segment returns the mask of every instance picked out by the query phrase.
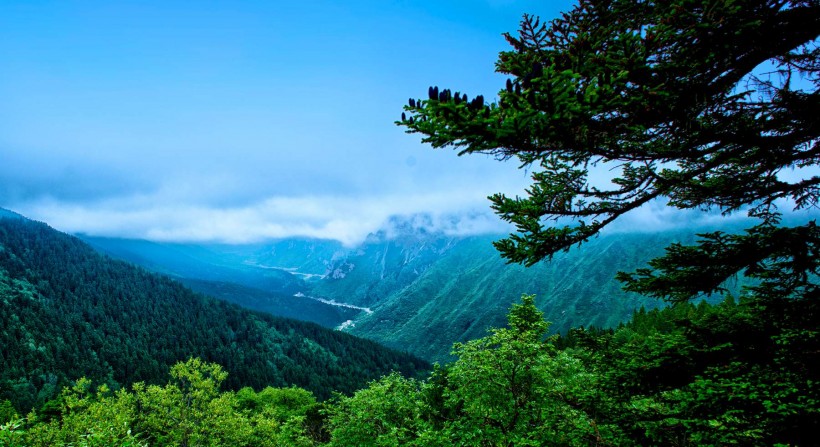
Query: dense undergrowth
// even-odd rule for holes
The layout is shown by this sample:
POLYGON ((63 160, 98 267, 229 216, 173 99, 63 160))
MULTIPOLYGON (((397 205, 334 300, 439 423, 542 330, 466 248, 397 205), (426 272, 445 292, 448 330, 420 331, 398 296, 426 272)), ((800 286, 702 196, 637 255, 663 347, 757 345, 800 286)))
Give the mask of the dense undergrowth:
POLYGON ((456 445, 516 446, 533 445, 811 445, 818 422, 818 372, 810 366, 817 363, 817 333, 800 327, 808 314, 816 311, 812 303, 796 301, 764 306, 754 298, 728 299, 718 305, 682 303, 662 310, 637 311, 630 322, 614 330, 576 329, 563 337, 545 337, 548 326, 529 295, 509 311, 507 327, 493 330, 486 337, 454 346, 455 362, 438 368, 423 381, 390 373, 349 396, 341 395, 321 403, 309 392, 295 387, 229 391, 219 389, 228 374, 218 365, 194 359, 172 366, 169 382, 165 386, 138 384, 116 391, 81 378, 55 400, 21 418, 8 403, 2 406, 1 446, 47 446, 230 445, 234 446, 315 445, 443 446, 456 445))

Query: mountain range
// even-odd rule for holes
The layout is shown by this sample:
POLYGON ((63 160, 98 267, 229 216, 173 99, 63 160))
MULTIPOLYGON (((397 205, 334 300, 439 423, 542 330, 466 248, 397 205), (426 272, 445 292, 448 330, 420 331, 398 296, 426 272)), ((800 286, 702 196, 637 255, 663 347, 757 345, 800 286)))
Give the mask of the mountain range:
MULTIPOLYGON (((350 393, 393 370, 411 376, 428 371, 429 364, 413 356, 380 346, 376 343, 312 323, 283 318, 245 308, 198 293, 171 278, 101 254, 81 240, 5 210, 0 211, 0 397, 24 412, 56 398, 63 387, 84 376, 115 389, 137 382, 164 383, 171 364, 193 357, 220 364, 230 373, 226 384, 230 389, 296 386, 312 391, 319 399, 327 399, 334 392, 350 393)), ((259 287, 271 287, 273 293, 292 293, 301 282, 291 274, 252 275, 241 272, 231 279, 242 280, 259 287)), ((240 290, 248 285, 229 283, 240 290)))
POLYGON ((673 242, 694 242, 698 228, 651 232, 605 233, 585 243, 582 249, 573 249, 529 268, 504 262, 491 244, 504 235, 456 236, 430 231, 410 220, 394 219, 389 230, 377 231, 356 247, 345 247, 335 241, 316 239, 285 239, 250 245, 168 244, 134 240, 84 237, 92 246, 106 253, 174 277, 198 291, 257 310, 315 322, 337 328, 432 361, 448 362, 453 343, 483 337, 491 327, 503 327, 506 310, 524 294, 536 294, 538 305, 552 325, 552 332, 566 332, 571 326, 613 327, 629 319, 635 309, 663 306, 662 302, 622 291, 615 273, 643 267, 673 242))

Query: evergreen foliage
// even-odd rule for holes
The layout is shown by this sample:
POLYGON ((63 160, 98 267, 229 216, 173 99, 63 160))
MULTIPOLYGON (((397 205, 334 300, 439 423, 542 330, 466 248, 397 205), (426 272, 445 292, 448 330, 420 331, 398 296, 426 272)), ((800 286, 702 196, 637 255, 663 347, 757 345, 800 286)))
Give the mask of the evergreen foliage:
MULTIPOLYGON (((88 379, 80 379, 48 404, 22 418, 4 404, 0 445, 274 445, 481 446, 815 445, 820 421, 817 230, 814 223, 783 229, 775 202, 786 197, 798 208, 816 205, 820 178, 799 169, 818 165, 818 34, 820 30, 820 4, 815 0, 792 1, 634 0, 581 0, 576 8, 547 25, 525 15, 519 37, 506 36, 515 50, 501 54, 497 69, 512 76, 496 104, 431 86, 427 100, 412 99, 401 122, 436 146, 455 145, 465 153, 484 152, 538 166, 526 198, 493 196, 494 208, 519 231, 497 245, 509 260, 533 264, 590 237, 623 214, 651 200, 664 197, 672 207, 747 211, 761 223, 736 236, 707 232, 695 246, 673 245, 647 269, 620 275, 628 289, 674 302, 670 308, 637 311, 630 322, 612 330, 576 329, 563 338, 545 336, 549 325, 528 294, 509 311, 507 325, 479 339, 454 345, 455 362, 436 369, 426 381, 390 373, 353 394, 317 404, 310 393, 296 388, 220 391, 231 377, 209 357, 223 345, 209 345, 203 356, 173 366, 166 386, 140 383, 114 391, 106 382, 94 389, 88 379), (755 280, 738 300, 731 297, 714 305, 691 298, 725 291, 726 279, 741 273, 755 280), (621 172, 610 190, 589 185, 589 168, 613 163, 621 172), (804 178, 791 181, 779 174, 792 166, 804 178), (755 69, 770 63, 774 74, 766 79, 755 69)), ((0 295, 3 299, 3 362, 2 399, 53 393, 63 379, 51 371, 56 359, 107 382, 120 382, 115 375, 170 358, 198 332, 174 332, 202 313, 210 331, 248 357, 272 351, 300 358, 280 369, 287 382, 287 366, 313 362, 337 375, 340 352, 321 348, 346 339, 329 335, 320 343, 304 337, 292 345, 284 335, 298 328, 221 303, 209 314, 206 300, 161 277, 103 262, 69 238, 54 238, 41 226, 0 218, 0 295), (130 322, 156 307, 167 313, 170 292, 187 312, 147 326, 171 355, 110 338, 130 322), (149 288, 153 294, 137 294, 140 310, 116 299, 126 286, 149 288), (125 351, 147 353, 100 362, 110 339, 125 351), (47 344, 38 336, 54 326, 72 339, 47 344), (68 355, 59 342, 83 348, 68 355), (308 348, 309 357, 301 358, 296 345, 308 348), (106 312, 110 300, 119 312, 106 312), (247 330, 238 320, 262 331, 247 330)), ((232 371, 239 360, 226 352, 225 368, 232 371)))
POLYGON ((44 404, 57 396, 63 386, 82 376, 115 390, 135 382, 158 383, 175 362, 194 356, 222 365, 230 373, 224 385, 230 388, 296 385, 313 391, 319 399, 326 399, 335 391, 350 393, 372 379, 394 370, 413 375, 426 369, 425 362, 355 337, 315 325, 244 310, 236 306, 197 294, 172 280, 123 263, 105 258, 77 239, 57 232, 43 224, 20 219, 0 218, 0 347, 0 399, 8 399, 21 414, 44 404))
MULTIPOLYGON (((160 243, 117 239, 83 238, 104 252, 159 272, 174 272, 171 277, 200 293, 274 315, 313 321, 327 327, 338 327, 347 320, 354 321, 344 331, 413 354, 429 361, 450 362, 452 344, 482 337, 488 328, 505 324, 505 311, 524 291, 541 297, 539 307, 551 323, 550 332, 565 333, 575 325, 613 327, 628 320, 635 309, 663 305, 658 300, 636 293, 624 292, 613 278, 620 270, 632 270, 644 267, 649 260, 662 255, 670 243, 690 244, 695 242, 698 228, 688 225, 682 228, 605 233, 589 241, 583 249, 556 254, 550 262, 528 267, 505 263, 491 243, 501 235, 485 235, 461 237, 426 231, 395 218, 390 237, 383 233, 373 234, 358 247, 342 249, 330 241, 286 240, 259 245, 229 246, 160 243), (307 274, 302 290, 306 296, 301 297, 245 286, 275 279, 266 276, 253 280, 249 274, 266 275, 277 265, 297 277, 307 274), (327 304, 309 297, 316 297, 341 303, 370 307, 371 313, 358 309, 327 304), (286 266, 304 265, 307 261, 323 270, 295 271, 286 266), (216 271, 221 281, 199 280, 216 271), (244 275, 230 275, 230 271, 245 271, 244 275), (269 268, 249 268, 260 264, 269 268)), ((742 232, 741 222, 725 222, 719 229, 730 233, 742 232)), ((735 294, 746 281, 742 278, 726 287, 735 294)))
MULTIPOLYGON (((617 275, 627 290, 676 302, 689 313, 682 317, 680 327, 646 335, 626 327, 613 333, 573 334, 576 342, 590 343, 578 354, 601 372, 612 406, 603 408, 601 422, 614 422, 621 432, 608 442, 662 445, 809 445, 818 424, 818 373, 808 366, 818 363, 819 234, 815 223, 782 228, 779 207, 785 204, 797 210, 816 207, 819 199, 820 123, 820 2, 813 0, 674 1, 580 0, 575 8, 547 24, 525 14, 518 36, 505 35, 513 50, 500 53, 496 71, 511 76, 493 104, 432 86, 426 100, 411 99, 399 123, 435 147, 456 147, 461 154, 488 153, 502 159, 516 158, 533 172, 525 197, 491 196, 492 208, 517 231, 495 245, 507 260, 531 266, 588 239, 625 214, 657 199, 675 208, 747 214, 758 222, 742 234, 704 233, 695 245, 674 244, 648 267, 617 275), (687 301, 726 291, 725 282, 742 274, 753 281, 740 305, 727 303, 717 311, 693 309, 687 301), (596 177, 603 167, 616 174, 604 181, 596 177)), ((635 324, 648 322, 642 314, 635 324)))
MULTIPOLYGON (((556 254, 551 261, 528 267, 505 263, 491 244, 498 235, 487 235, 459 238, 440 236, 402 245, 399 241, 367 243, 338 262, 355 266, 344 278, 326 278, 317 282, 309 294, 334 299, 341 302, 372 302, 372 314, 364 314, 355 319, 355 326, 346 330, 352 334, 372 339, 393 348, 406 350, 430 361, 451 362, 456 358, 451 355, 452 344, 482 337, 489 328, 505 325, 506 309, 517 300, 522 291, 539 296, 539 307, 551 323, 550 332, 563 333, 576 326, 616 327, 630 318, 634 310, 642 306, 653 308, 664 304, 653 298, 623 291, 614 277, 621 270, 643 268, 650 259, 664 254, 664 247, 673 242, 686 244, 696 241, 693 228, 654 232, 603 234, 586 244, 583 249, 556 254)), ((737 292, 745 281, 741 279, 727 288, 737 292)))
MULTIPOLYGON (((152 242, 140 240, 94 237, 83 235, 83 240, 102 253, 143 267, 151 271, 167 275, 181 282, 197 292, 239 305, 246 308, 282 317, 314 322, 330 328, 334 328, 355 317, 358 312, 353 309, 339 307, 309 299, 294 299, 294 295, 306 292, 308 284, 285 269, 262 267, 257 264, 270 265, 269 253, 276 253, 287 268, 298 257, 282 247, 298 249, 311 242, 302 240, 303 245, 289 244, 281 241, 268 248, 254 245, 240 246, 206 245, 152 242)), ((300 255, 310 257, 309 245, 300 255)), ((318 246, 320 254, 324 246, 318 246)), ((328 242, 327 246, 337 247, 328 242)))
POLYGON ((245 308, 281 317, 313 322, 328 328, 336 328, 346 321, 355 319, 361 311, 355 309, 327 304, 310 298, 284 294, 245 286, 231 282, 219 282, 184 278, 174 278, 194 291, 228 302, 233 303, 245 308))
POLYGON ((438 370, 424 383, 390 376, 330 407, 331 445, 438 445, 537 446, 744 445, 814 445, 820 417, 820 389, 817 374, 810 366, 817 362, 816 336, 794 330, 802 324, 794 314, 771 322, 755 300, 727 300, 718 305, 681 303, 661 310, 637 311, 629 323, 614 330, 576 329, 563 339, 542 338, 547 325, 528 296, 510 311, 508 328, 493 330, 489 336, 454 347, 458 360, 438 370))
POLYGON ((192 358, 171 367, 171 379, 164 385, 138 384, 113 392, 105 384, 95 387, 85 378, 64 389, 54 405, 0 425, 0 446, 151 445, 441 446, 460 445, 505 446, 778 445, 813 446, 820 418, 817 375, 814 371, 817 341, 794 331, 796 315, 782 314, 783 319, 766 322, 767 311, 751 299, 727 300, 718 305, 682 303, 662 310, 637 311, 630 322, 614 330, 574 330, 566 338, 544 337, 548 326, 529 295, 509 311, 507 327, 492 330, 486 337, 453 346, 457 361, 437 369, 424 381, 391 373, 349 396, 341 395, 319 404, 310 392, 294 387, 222 391, 226 373, 220 366, 192 358))
MULTIPOLYGON (((581 0, 575 8, 547 24, 525 14, 518 37, 505 35, 513 49, 500 54, 496 70, 511 77, 496 103, 485 104, 481 95, 472 101, 458 100, 446 89, 430 88, 429 99, 412 101, 401 124, 435 147, 455 146, 463 153, 489 153, 506 160, 514 157, 534 171, 526 196, 511 198, 499 193, 490 199, 499 216, 515 225, 518 232, 495 244, 506 259, 531 265, 590 238, 619 217, 657 198, 677 208, 716 209, 724 213, 744 210, 762 220, 763 230, 778 222, 777 200, 789 199, 797 209, 817 205, 820 180, 813 172, 798 171, 795 179, 782 175, 785 170, 815 166, 820 158, 818 31, 820 27, 820 4, 815 1, 746 0, 742 1, 685 0, 665 1, 611 0, 581 0), (607 186, 593 180, 589 171, 598 165, 618 173, 607 186)), ((774 260, 773 254, 762 250, 743 267, 774 260)), ((788 246, 783 256, 800 259, 804 249, 788 246)), ((756 236, 776 240, 776 235, 761 230, 756 236)), ((812 268, 797 262, 789 268, 812 268)))

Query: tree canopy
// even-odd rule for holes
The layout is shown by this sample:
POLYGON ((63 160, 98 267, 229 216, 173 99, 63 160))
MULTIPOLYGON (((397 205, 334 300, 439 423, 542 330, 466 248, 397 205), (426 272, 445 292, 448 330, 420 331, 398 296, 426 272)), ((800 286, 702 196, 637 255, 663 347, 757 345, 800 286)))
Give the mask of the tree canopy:
POLYGON ((619 277, 632 290, 678 300, 718 291, 724 279, 741 272, 763 279, 762 292, 780 287, 779 294, 804 296, 818 292, 806 279, 817 270, 818 229, 813 225, 774 231, 781 218, 780 205, 798 209, 817 206, 820 181, 816 168, 820 155, 819 51, 820 5, 819 1, 725 0, 580 0, 575 8, 547 24, 525 14, 518 35, 504 35, 513 48, 500 54, 495 70, 510 77, 494 102, 431 86, 426 99, 411 99, 399 123, 434 147, 456 147, 461 154, 484 153, 503 159, 515 158, 532 171, 532 183, 523 197, 491 196, 492 208, 517 231, 495 244, 506 259, 531 265, 590 238, 619 217, 655 199, 681 209, 717 210, 723 213, 745 212, 760 220, 751 233, 731 239, 720 233, 706 235, 696 252, 674 251, 652 268, 619 277), (729 259, 720 268, 697 265, 698 259, 719 252, 729 259), (691 282, 692 276, 671 273, 682 263, 706 281, 691 282), (590 173, 609 169, 612 177, 603 181, 590 173), (775 286, 784 276, 789 283, 775 286))
MULTIPOLYGON (((507 36, 514 49, 501 54, 497 70, 512 76, 494 103, 431 86, 427 100, 411 99, 400 123, 437 147, 455 146, 465 153, 488 153, 536 168, 526 197, 492 196, 493 208, 519 231, 496 245, 510 261, 534 264, 589 238, 624 214, 658 198, 675 207, 748 213, 760 221, 742 234, 706 233, 695 246, 673 245, 647 268, 619 276, 629 290, 678 302, 661 310, 637 310, 630 322, 616 329, 576 328, 563 337, 546 337, 548 326, 530 294, 509 310, 506 328, 493 329, 486 337, 453 346, 457 361, 436 369, 424 382, 392 373, 349 396, 340 395, 319 404, 310 392, 292 387, 220 391, 220 384, 230 380, 220 365, 193 358, 173 366, 166 386, 138 383, 115 391, 82 378, 42 408, 21 417, 10 401, 0 401, 0 445, 331 445, 425 446, 464 445, 508 446, 665 445, 815 445, 820 418, 820 337, 818 287, 820 231, 813 222, 794 227, 780 226, 780 204, 800 209, 818 205, 818 42, 820 7, 819 1, 686 0, 581 0, 576 8, 548 24, 525 15, 519 37, 507 36), (694 296, 719 291, 727 278, 740 272, 752 279, 747 295, 715 304, 686 302, 694 296), (593 184, 594 166, 613 167, 618 173, 609 186, 593 184)), ((0 282, 11 304, 32 309, 51 283, 43 280, 50 264, 27 269, 18 259, 37 251, 15 250, 15 239, 6 239, 0 252, 7 278, 0 282)))
POLYGON ((820 231, 814 221, 791 227, 783 225, 782 210, 816 208, 820 197, 820 59, 820 1, 728 0, 580 0, 572 10, 547 23, 525 14, 517 35, 504 34, 512 49, 501 53, 495 69, 509 77, 495 100, 431 86, 425 99, 410 99, 398 124, 436 148, 455 147, 462 154, 487 153, 503 160, 516 159, 533 174, 524 196, 491 195, 492 207, 516 232, 495 244, 504 258, 530 266, 583 242, 626 214, 654 200, 679 209, 749 214, 752 223, 740 234, 704 233, 694 245, 673 244, 646 268, 618 275, 625 289, 677 303, 662 317, 638 312, 630 325, 609 334, 573 332, 569 336, 580 350, 572 351, 597 373, 603 396, 591 397, 589 412, 595 422, 618 428, 606 437, 615 445, 810 445, 817 428, 820 374, 810 366, 819 362, 820 231), (727 280, 740 274, 749 279, 740 304, 728 299, 715 308, 687 303, 693 298, 726 291, 727 280))

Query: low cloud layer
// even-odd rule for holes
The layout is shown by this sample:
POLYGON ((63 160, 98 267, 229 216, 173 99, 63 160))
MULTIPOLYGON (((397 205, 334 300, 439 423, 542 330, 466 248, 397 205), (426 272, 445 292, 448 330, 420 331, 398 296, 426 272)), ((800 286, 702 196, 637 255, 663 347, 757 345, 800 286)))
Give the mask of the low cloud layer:
MULTIPOLYGON (((504 85, 504 77, 493 71, 499 51, 510 49, 500 34, 515 30, 523 12, 539 13, 546 20, 571 6, 571 2, 511 2, 507 0, 476 2, 320 2, 281 4, 258 2, 213 9, 192 7, 190 2, 172 0, 136 7, 116 2, 62 5, 27 2, 24 9, 0 1, 0 98, 0 205, 67 232, 168 241, 246 242, 293 236, 331 238, 353 245, 379 229, 389 232, 390 217, 400 216, 414 226, 453 235, 508 232, 510 228, 491 212, 486 196, 499 192, 522 194, 529 180, 514 162, 504 163, 477 154, 458 158, 453 150, 433 150, 395 125, 409 97, 423 97, 433 84, 492 99, 504 85)), ((656 204, 626 215, 606 231, 656 231, 714 217, 695 212, 677 212, 656 204)), ((612 176, 611 166, 600 166, 590 174, 605 187, 612 176)))
POLYGON ((505 232, 507 228, 490 211, 486 199, 466 191, 447 194, 390 195, 366 197, 316 196, 290 197, 275 197, 240 207, 219 207, 196 205, 157 204, 145 197, 111 200, 95 203, 74 203, 43 200, 16 207, 15 211, 35 219, 43 221, 62 231, 102 236, 135 238, 162 241, 245 243, 288 237, 305 237, 335 239, 347 245, 354 245, 364 240, 368 234, 383 229, 393 216, 406 216, 412 223, 414 216, 426 216, 423 220, 415 221, 418 226, 423 226, 429 231, 457 235, 505 232))
MULTIPOLYGON (((369 234, 381 231, 388 239, 407 229, 457 236, 484 234, 505 234, 514 230, 490 211, 487 199, 467 191, 447 194, 388 195, 364 197, 319 196, 275 197, 243 206, 225 207, 190 205, 158 204, 148 197, 121 198, 91 204, 62 202, 47 199, 29 203, 12 209, 28 217, 45 222, 61 231, 99 236, 118 237, 174 242, 197 242, 248 243, 291 237, 335 239, 348 246, 360 244, 369 234)), ((743 212, 727 216, 690 210, 677 210, 655 202, 622 217, 604 230, 609 233, 636 232, 655 232, 685 228, 704 229, 718 229, 732 223, 748 219, 743 212)), ((804 220, 813 217, 806 213, 789 215, 804 220)))

